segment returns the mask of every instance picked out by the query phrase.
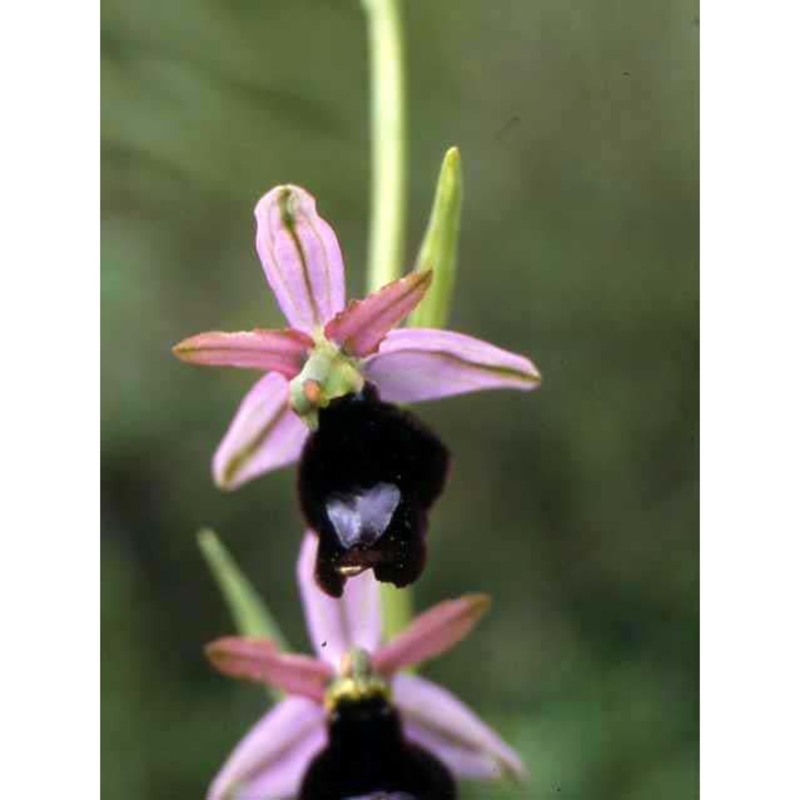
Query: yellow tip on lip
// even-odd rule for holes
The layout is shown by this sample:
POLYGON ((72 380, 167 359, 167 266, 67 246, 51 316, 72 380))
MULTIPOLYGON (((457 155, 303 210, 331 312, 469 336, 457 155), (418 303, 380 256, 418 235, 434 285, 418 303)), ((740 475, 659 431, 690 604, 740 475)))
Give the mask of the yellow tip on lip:
POLYGON ((356 576, 363 572, 368 568, 364 566, 354 565, 344 565, 337 567, 337 571, 341 574, 349 578, 356 576))

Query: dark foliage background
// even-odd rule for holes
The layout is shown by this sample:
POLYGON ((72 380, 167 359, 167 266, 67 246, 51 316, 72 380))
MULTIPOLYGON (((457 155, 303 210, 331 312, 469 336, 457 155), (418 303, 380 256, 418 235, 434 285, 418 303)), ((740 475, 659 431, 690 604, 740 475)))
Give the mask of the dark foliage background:
MULTIPOLYGON (((471 589, 491 592, 496 606, 473 638, 427 669, 492 721, 524 754, 534 774, 530 788, 466 786, 465 798, 568 798, 578 800, 672 800, 696 796, 698 764, 698 16, 693 0, 459 1, 406 1, 410 129, 410 256, 421 238, 441 155, 450 143, 462 147, 466 190, 454 327, 532 355, 545 377, 538 394, 488 393, 417 408, 457 454, 449 490, 433 514, 430 565, 415 595, 420 608, 471 589)), ((300 532, 291 471, 271 475, 230 496, 215 491, 209 476, 209 457, 253 375, 188 368, 170 357, 170 344, 195 331, 281 324, 252 247, 252 206, 267 188, 287 180, 311 189, 338 232, 347 259, 351 294, 363 292, 369 170, 367 56, 362 15, 357 1, 296 0, 292 4, 247 0, 104 0, 102 16, 103 331, 102 462, 103 786, 108 800, 199 798, 225 755, 266 706, 263 691, 217 677, 202 659, 201 644, 231 630, 231 622, 196 548, 194 532, 213 525, 256 582, 298 650, 307 646, 292 576, 300 532)))

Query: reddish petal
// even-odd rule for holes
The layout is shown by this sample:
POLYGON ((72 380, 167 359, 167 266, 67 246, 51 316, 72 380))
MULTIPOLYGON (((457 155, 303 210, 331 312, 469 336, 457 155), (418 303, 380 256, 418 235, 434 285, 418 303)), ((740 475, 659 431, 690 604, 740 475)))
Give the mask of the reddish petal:
POLYGON ((314 575, 318 541, 316 534, 307 532, 303 541, 297 566, 297 575, 310 639, 316 653, 334 668, 338 668, 343 655, 355 645, 373 653, 379 643, 381 635, 381 609, 378 583, 370 571, 349 579, 346 584, 342 598, 336 599, 325 594, 316 583, 314 575))
POLYGON ((258 381, 242 401, 213 459, 213 473, 215 481, 220 488, 228 490, 234 489, 263 473, 292 463, 298 459, 308 433, 307 427, 290 409, 288 403, 288 384, 285 378, 275 373, 270 373, 258 381))
POLYGON ((267 279, 281 308, 292 327, 307 331, 323 325, 344 307, 345 288, 342 256, 335 233, 327 222, 317 214, 315 199, 300 187, 288 185, 274 188, 259 201, 255 209, 257 226, 256 247, 267 279))
POLYGON ((474 594, 440 603, 414 619, 408 628, 375 653, 373 661, 376 669, 383 674, 390 674, 403 668, 417 664, 447 651, 469 634, 474 626, 490 606, 490 597, 484 594, 474 594))
POLYGON ((430 329, 409 328, 390 331, 381 343, 379 352, 366 360, 363 366, 364 377, 377 385, 383 400, 398 403, 428 400, 481 390, 505 388, 528 390, 538 387, 541 377, 532 362, 523 356, 506 351, 478 339, 454 332, 430 329))
POLYGON ((391 283, 360 301, 351 302, 347 307, 326 325, 325 333, 328 338, 338 343, 350 354, 361 357, 373 353, 387 333, 407 316, 421 300, 431 283, 433 273, 429 270, 424 272, 413 272, 403 278, 391 283))
POLYGON ((266 798, 273 800, 288 800, 295 796, 307 766, 315 754, 325 745, 325 723, 324 712, 320 706, 307 699, 290 697, 280 702, 264 716, 238 744, 215 779, 207 795, 208 800, 252 800, 266 798))
POLYGON ((256 330, 236 332, 207 332, 185 339, 173 348, 173 352, 179 359, 192 364, 235 367, 277 372, 289 378, 293 377, 301 370, 313 342, 304 332, 293 330, 256 330))
POLYGON ((418 676, 401 673, 395 676, 392 683, 395 702, 401 714, 406 732, 422 731, 426 740, 423 744, 444 761, 458 775, 468 776, 468 769, 476 766, 476 760, 491 760, 494 765, 494 774, 499 777, 506 773, 521 779, 527 776, 525 767, 517 753, 472 711, 451 693, 434 683, 418 676))
POLYGON ((227 676, 266 684, 290 694, 303 696, 318 702, 322 701, 326 683, 333 677, 333 671, 327 663, 302 655, 280 653, 272 640, 241 637, 224 637, 206 645, 205 653, 216 669, 227 676))

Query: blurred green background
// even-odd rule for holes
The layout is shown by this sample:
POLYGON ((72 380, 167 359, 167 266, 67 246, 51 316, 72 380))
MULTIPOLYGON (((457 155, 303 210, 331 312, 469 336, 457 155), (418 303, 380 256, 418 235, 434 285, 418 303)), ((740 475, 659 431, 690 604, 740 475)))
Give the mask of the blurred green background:
MULTIPOLYGON (((417 407, 456 454, 451 482, 432 519, 429 568, 416 589, 418 607, 474 589, 492 593, 495 608, 470 640, 426 669, 492 722, 524 754, 533 775, 530 787, 464 786, 464 799, 674 800, 698 795, 698 11, 689 0, 523 0, 502 2, 409 0, 405 3, 410 134, 409 264, 421 238, 441 157, 451 143, 462 148, 466 193, 453 327, 531 355, 545 377, 538 393, 487 393, 417 407)), ((229 750, 266 708, 263 691, 216 676, 202 658, 202 644, 233 627, 196 547, 196 529, 214 527, 271 604, 296 649, 307 648, 293 575, 301 527, 290 470, 272 474, 229 496, 213 489, 209 457, 254 374, 191 368, 172 359, 169 346, 193 332, 282 324, 254 252, 252 209, 259 196, 278 182, 296 182, 314 193, 346 252, 350 294, 363 292, 369 174, 367 51, 361 5, 355 0, 297 0, 287 3, 241 0, 104 0, 102 14, 102 473, 103 790, 108 800, 199 798, 229 750)))

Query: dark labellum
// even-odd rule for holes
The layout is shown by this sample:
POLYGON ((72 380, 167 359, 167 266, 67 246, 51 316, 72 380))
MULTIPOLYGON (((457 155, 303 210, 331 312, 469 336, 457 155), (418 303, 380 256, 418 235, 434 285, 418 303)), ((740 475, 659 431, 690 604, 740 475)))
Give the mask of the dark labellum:
POLYGON ((319 584, 330 596, 341 596, 346 578, 371 567, 377 579, 401 587, 416 581, 424 568, 426 547, 425 542, 429 509, 443 489, 449 460, 448 452, 438 437, 409 412, 380 400, 374 387, 367 383, 363 391, 336 399, 319 412, 319 427, 307 440, 299 466, 299 490, 302 509, 309 524, 319 535, 316 575, 319 584))
POLYGON ((410 743, 405 739, 397 713, 385 697, 375 696, 361 699, 340 700, 329 718, 327 746, 312 761, 303 779, 299 800, 457 800, 455 783, 447 768, 435 757, 422 748, 410 743))

